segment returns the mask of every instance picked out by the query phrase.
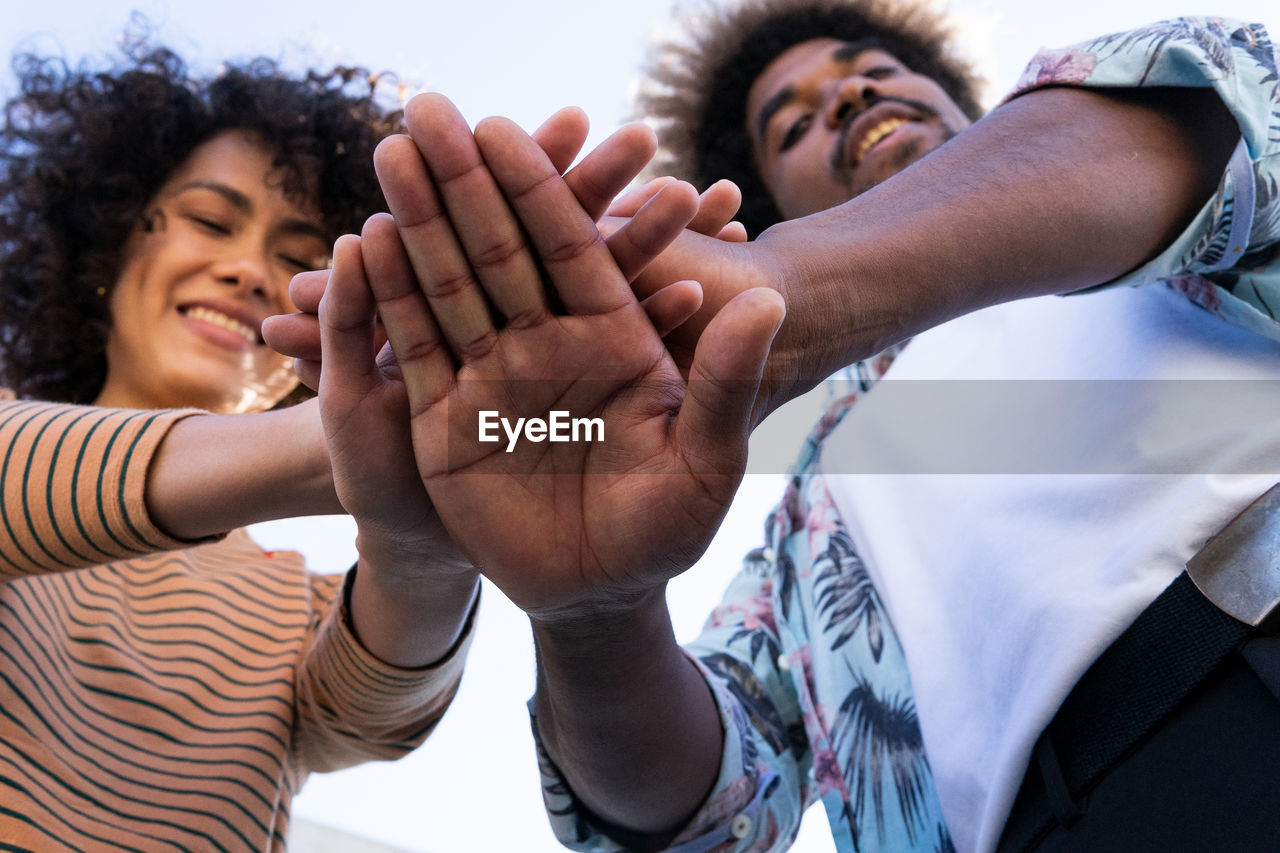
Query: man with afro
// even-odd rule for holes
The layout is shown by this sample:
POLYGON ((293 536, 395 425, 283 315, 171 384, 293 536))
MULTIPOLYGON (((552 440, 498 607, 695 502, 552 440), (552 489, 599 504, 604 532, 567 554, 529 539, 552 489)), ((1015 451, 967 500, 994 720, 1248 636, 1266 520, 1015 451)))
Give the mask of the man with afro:
MULTIPOLYGON (((643 295, 677 279, 699 281, 703 307, 665 340, 684 365, 707 321, 736 295, 759 285, 781 290, 788 312, 772 345, 756 419, 841 368, 857 364, 861 385, 817 424, 765 533, 696 642, 677 649, 662 594, 617 603, 596 629, 535 627, 541 669, 535 710, 548 808, 560 839, 575 849, 777 850, 791 844, 805 808, 821 800, 839 850, 1245 850, 1278 829, 1267 780, 1280 752, 1280 657, 1259 625, 1277 596, 1248 582, 1275 575, 1276 491, 1280 438, 1275 396, 1280 373, 1280 116, 1275 53, 1264 27, 1216 18, 1178 19, 1035 55, 1011 97, 980 120, 972 73, 953 55, 943 21, 920 5, 883 0, 749 0, 689 14, 680 37, 656 48, 639 104, 662 142, 656 169, 704 186, 726 176, 740 184, 749 242, 688 238, 656 263, 637 286, 643 295)), ((669 519, 650 520, 652 536, 673 537, 669 519)))

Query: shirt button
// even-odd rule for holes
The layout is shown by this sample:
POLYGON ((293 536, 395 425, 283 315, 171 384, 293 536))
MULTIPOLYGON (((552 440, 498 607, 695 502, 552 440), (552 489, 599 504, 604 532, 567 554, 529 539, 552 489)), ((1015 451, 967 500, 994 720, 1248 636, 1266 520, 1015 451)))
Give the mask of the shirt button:
POLYGON ((775 551, 769 547, 765 547, 761 552, 761 557, 767 562, 772 563, 775 561, 776 555, 775 551))
POLYGON ((777 666, 780 671, 789 671, 790 666, 789 660, 785 654, 780 654, 777 659, 777 666))
POLYGON ((733 818, 730 829, 731 834, 738 839, 743 839, 751 832, 752 826, 752 820, 748 815, 740 813, 733 818))

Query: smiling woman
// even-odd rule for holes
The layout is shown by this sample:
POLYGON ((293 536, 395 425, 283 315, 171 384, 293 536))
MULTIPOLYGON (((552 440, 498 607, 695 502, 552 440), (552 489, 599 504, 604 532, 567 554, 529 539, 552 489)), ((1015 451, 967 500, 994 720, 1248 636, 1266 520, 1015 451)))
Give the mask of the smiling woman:
MULTIPOLYGON (((253 60, 206 81, 192 77, 177 55, 133 42, 122 65, 107 73, 69 69, 61 59, 29 55, 15 59, 20 94, 11 101, 0 137, 3 254, 0 258, 0 380, 20 394, 84 404, 96 400, 106 379, 104 352, 110 328, 108 308, 123 271, 125 253, 138 250, 143 228, 169 225, 179 169, 196 166, 187 160, 201 145, 230 130, 252 137, 269 167, 247 178, 249 189, 271 187, 288 205, 305 207, 303 218, 318 230, 319 243, 293 259, 312 267, 337 235, 354 230, 383 203, 369 159, 378 140, 399 129, 398 112, 387 113, 372 95, 377 80, 361 69, 340 67, 291 81, 268 60, 253 60)), ((225 223, 205 218, 215 230, 225 223)))
POLYGON ((200 144, 158 191, 155 200, 126 242, 121 271, 109 305, 114 322, 107 340, 108 377, 96 403, 137 408, 173 405, 174 388, 182 388, 188 404, 216 411, 256 411, 275 405, 298 384, 290 360, 267 348, 259 331, 265 317, 292 310, 287 287, 294 273, 324 266, 328 242, 317 211, 302 210, 267 180, 272 174, 271 154, 254 135, 233 129, 200 144))
POLYGON ((392 464, 408 453, 407 424, 395 429, 396 396, 330 403, 323 418, 316 400, 272 411, 297 392, 291 362, 265 345, 261 330, 265 317, 292 309, 287 287, 296 272, 325 266, 332 241, 384 205, 372 166, 373 147, 401 124, 375 100, 376 79, 360 69, 336 69, 291 79, 261 59, 201 80, 171 53, 138 45, 109 71, 72 70, 56 59, 20 57, 20 94, 8 103, 0 138, 0 378, 25 399, 0 402, 0 839, 25 849, 284 849, 292 797, 309 773, 403 755, 424 740, 453 696, 467 649, 477 591, 476 573, 449 547, 417 477, 392 464), (348 576, 309 574, 297 553, 262 551, 237 527, 284 516, 342 511, 345 502, 358 523, 360 558, 348 576))

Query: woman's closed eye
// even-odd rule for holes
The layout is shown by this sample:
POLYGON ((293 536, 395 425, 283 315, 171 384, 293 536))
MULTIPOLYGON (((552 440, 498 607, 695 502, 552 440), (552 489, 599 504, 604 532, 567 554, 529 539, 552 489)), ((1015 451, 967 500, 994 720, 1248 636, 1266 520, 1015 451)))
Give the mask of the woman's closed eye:
POLYGON ((219 220, 204 215, 192 214, 188 214, 187 218, 201 228, 211 233, 225 236, 231 234, 231 228, 219 220))
POLYGON ((279 259, 287 266, 294 268, 298 272, 306 272, 311 270, 324 268, 323 259, 318 267, 315 260, 309 261, 300 258, 296 256, 282 253, 278 255, 279 259))

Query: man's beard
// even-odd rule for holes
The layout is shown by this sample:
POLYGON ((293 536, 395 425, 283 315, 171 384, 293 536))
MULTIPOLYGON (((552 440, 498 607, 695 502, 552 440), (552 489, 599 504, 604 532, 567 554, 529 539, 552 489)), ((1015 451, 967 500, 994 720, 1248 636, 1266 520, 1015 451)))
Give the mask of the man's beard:
POLYGON ((937 146, 927 148, 924 142, 918 139, 912 140, 900 147, 894 157, 891 171, 881 177, 871 179, 854 187, 850 199, 869 190, 888 179, 895 176, 913 163, 935 150, 957 135, 958 131, 944 126, 943 135, 937 146))
POLYGON ((861 194, 901 171, 933 149, 923 150, 925 144, 919 140, 914 140, 903 146, 895 156, 892 171, 882 177, 871 179, 858 186, 853 185, 852 171, 845 163, 843 158, 848 136, 854 123, 861 115, 883 102, 903 104, 916 112, 923 120, 938 119, 944 133, 936 148, 953 138, 959 132, 942 121, 938 111, 921 101, 890 96, 881 96, 870 101, 863 109, 851 114, 843 123, 831 158, 831 168, 840 181, 851 187, 850 199, 861 194))

